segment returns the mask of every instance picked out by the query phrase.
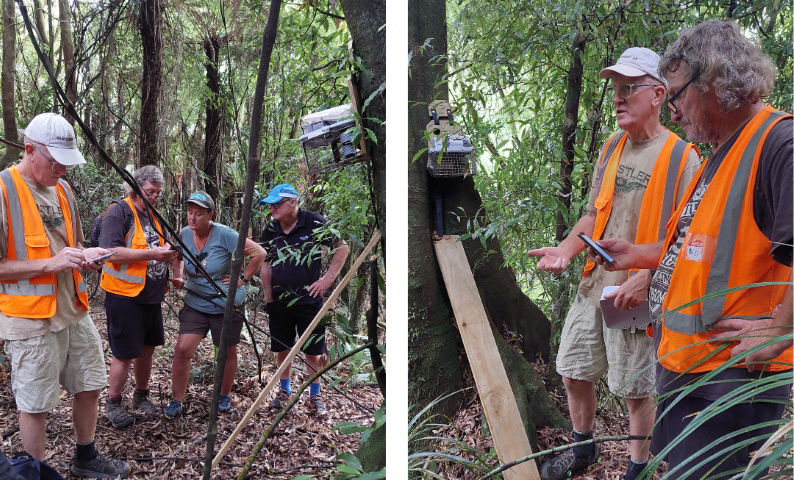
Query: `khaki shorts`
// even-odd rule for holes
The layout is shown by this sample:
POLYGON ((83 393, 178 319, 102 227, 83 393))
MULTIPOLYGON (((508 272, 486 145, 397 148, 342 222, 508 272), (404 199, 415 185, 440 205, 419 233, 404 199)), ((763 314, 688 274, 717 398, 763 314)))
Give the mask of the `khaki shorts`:
POLYGON ((90 317, 87 315, 77 323, 57 332, 22 340, 5 341, 5 351, 11 357, 12 373, 12 388, 19 412, 38 413, 48 412, 58 406, 61 386, 70 394, 103 389, 107 384, 107 376, 100 337, 90 317))
POLYGON ((592 305, 587 297, 577 293, 566 319, 562 334, 561 342, 556 361, 557 372, 565 377, 597 383, 605 372, 608 372, 607 383, 611 392, 620 397, 630 399, 646 398, 653 395, 655 383, 655 367, 651 365, 656 361, 653 339, 646 334, 645 330, 638 330, 634 333, 627 329, 608 329, 604 323, 601 310, 592 305))

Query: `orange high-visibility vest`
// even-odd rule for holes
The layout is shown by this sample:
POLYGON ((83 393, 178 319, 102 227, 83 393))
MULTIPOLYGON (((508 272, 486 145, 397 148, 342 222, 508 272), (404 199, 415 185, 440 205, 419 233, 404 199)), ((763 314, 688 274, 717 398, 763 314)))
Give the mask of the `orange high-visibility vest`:
MULTIPOLYGON (((27 184, 18 171, 16 165, 0 172, 0 184, 7 207, 6 213, 8 226, 7 243, 7 258, 20 261, 46 259, 51 258, 50 246, 38 208, 27 184)), ((7 316, 36 319, 50 318, 56 313, 57 299, 57 274, 43 274, 29 279, 13 280, 3 280, 0 284, 0 312, 7 316)), ((77 224, 73 221, 75 213, 75 204, 71 188, 65 180, 59 179, 56 189, 58 199, 64 218, 68 246, 74 248, 77 240, 77 224)), ((72 269, 77 304, 88 310, 88 298, 85 284, 79 271, 72 269)))
MULTIPOLYGON (((105 291, 128 297, 135 297, 142 291, 145 285, 148 262, 147 260, 126 264, 118 264, 111 261, 105 262, 103 266, 103 273, 100 285, 105 291)), ((134 223, 125 236, 126 247, 133 249, 147 249, 148 247, 145 235, 137 211, 130 198, 124 199, 133 211, 134 223)), ((158 234, 161 230, 156 218, 152 217, 153 225, 158 234)), ((160 236, 161 245, 165 244, 164 239, 160 236)))
MULTIPOLYGON (((655 243, 665 238, 665 226, 676 208, 675 202, 676 192, 691 149, 698 150, 695 146, 686 142, 670 131, 668 137, 657 158, 642 200, 636 236, 633 243, 655 243)), ((596 215, 594 231, 591 238, 595 240, 601 239, 611 211, 617 173, 620 160, 628 135, 623 131, 613 135, 607 142, 598 165, 601 171, 601 178, 599 194, 595 201, 596 215)), ((583 273, 583 277, 596 266, 589 257, 583 273)))
MULTIPOLYGON (((730 348, 710 356, 719 345, 704 343, 716 330, 710 330, 713 323, 724 318, 758 319, 766 316, 783 300, 788 285, 775 285, 744 289, 710 298, 675 312, 671 311, 699 298, 731 288, 761 282, 788 282, 793 269, 775 262, 770 254, 773 244, 759 229, 753 216, 753 195, 761 151, 769 131, 778 121, 791 116, 767 106, 746 125, 709 184, 687 231, 672 274, 663 307, 661 342, 657 352, 662 365, 670 371, 693 373, 711 371, 730 359, 730 348)), ((665 244, 670 247, 680 217, 700 179, 708 158, 691 183, 680 206, 671 218, 665 244)), ((773 361, 789 365, 766 365, 768 372, 791 369, 793 349, 789 349, 773 361)))

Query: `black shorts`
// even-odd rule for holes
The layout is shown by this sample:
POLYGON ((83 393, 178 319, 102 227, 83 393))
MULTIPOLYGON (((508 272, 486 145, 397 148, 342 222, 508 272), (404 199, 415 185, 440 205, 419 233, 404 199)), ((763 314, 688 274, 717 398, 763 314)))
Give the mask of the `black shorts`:
MULTIPOLYGON (((208 314, 195 309, 186 303, 179 313, 179 322, 180 320, 179 334, 199 334, 205 337, 208 331, 212 331, 212 341, 216 347, 220 347, 220 342, 223 323, 224 313, 216 314, 208 314)), ((229 346, 234 346, 239 344, 244 320, 237 315, 233 315, 231 321, 231 330, 229 340, 229 346)), ((240 315, 245 315, 244 302, 242 305, 235 307, 235 312, 240 315)))
MULTIPOLYGON (((731 470, 746 467, 751 459, 751 453, 762 446, 766 438, 744 447, 732 454, 728 453, 721 454, 685 477, 683 475, 701 461, 721 450, 764 433, 770 434, 779 428, 775 426, 758 429, 732 437, 704 453, 698 453, 701 449, 717 439, 747 427, 761 423, 782 419, 784 404, 767 401, 756 401, 737 405, 709 419, 675 445, 666 457, 670 471, 680 465, 684 466, 672 474, 672 479, 685 478, 698 479, 708 474, 709 478, 723 478, 716 475, 731 470)), ((672 394, 657 405, 657 424, 652 432, 651 451, 655 456, 687 427, 698 412, 711 410, 713 404, 711 400, 688 396, 673 406, 671 411, 660 417, 677 398, 678 394, 672 394)), ((724 478, 729 478, 732 474, 725 474, 724 478)))
MULTIPOLYGON (((294 305, 290 307, 286 307, 274 302, 267 305, 271 338, 271 352, 278 352, 289 350, 295 345, 296 339, 302 335, 320 310, 323 305, 294 305)), ((325 351, 326 344, 325 339, 325 326, 317 326, 312 333, 301 350, 308 355, 322 355, 325 351)))
POLYGON ((106 292, 105 303, 108 338, 113 356, 119 359, 134 359, 140 357, 144 346, 159 346, 164 345, 164 334, 161 304, 145 304, 135 303, 126 297, 106 292))

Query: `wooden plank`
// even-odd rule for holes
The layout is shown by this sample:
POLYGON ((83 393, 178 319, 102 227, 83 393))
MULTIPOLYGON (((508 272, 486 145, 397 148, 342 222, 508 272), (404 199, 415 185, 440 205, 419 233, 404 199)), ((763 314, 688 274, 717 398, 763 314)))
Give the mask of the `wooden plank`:
POLYGON ((222 459, 226 452, 265 399, 282 374, 306 342, 314 329, 351 279, 356 273, 362 262, 377 244, 381 237, 380 232, 376 231, 370 241, 342 280, 334 290, 303 334, 299 339, 258 397, 248 410, 235 429, 216 455, 213 460, 211 468, 214 469, 222 459))
MULTIPOLYGON (((498 456, 501 463, 505 464, 532 454, 532 450, 525 432, 515 399, 500 356, 471 270, 462 243, 457 242, 457 236, 446 236, 434 242, 438 260, 472 371, 498 456)), ((531 460, 520 464, 504 472, 504 478, 508 480, 541 480, 535 461, 531 460)))

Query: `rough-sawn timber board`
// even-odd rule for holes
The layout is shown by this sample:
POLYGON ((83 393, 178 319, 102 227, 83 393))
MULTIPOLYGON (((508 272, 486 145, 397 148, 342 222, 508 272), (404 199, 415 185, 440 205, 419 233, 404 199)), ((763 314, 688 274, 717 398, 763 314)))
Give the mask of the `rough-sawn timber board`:
MULTIPOLYGON (((438 260, 482 404, 500 463, 505 464, 532 454, 531 448, 500 356, 469 264, 462 243, 457 242, 457 236, 446 236, 434 243, 438 260)), ((520 464, 504 472, 504 478, 508 480, 541 480, 534 459, 520 464)))

